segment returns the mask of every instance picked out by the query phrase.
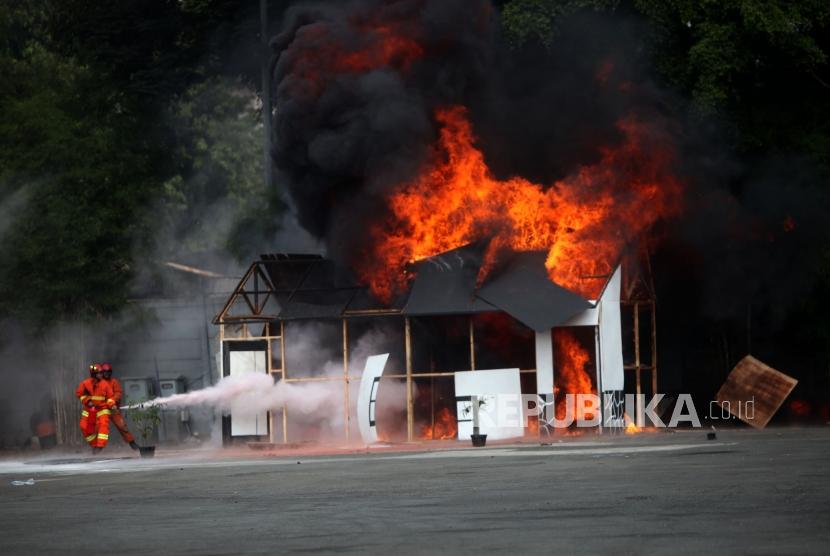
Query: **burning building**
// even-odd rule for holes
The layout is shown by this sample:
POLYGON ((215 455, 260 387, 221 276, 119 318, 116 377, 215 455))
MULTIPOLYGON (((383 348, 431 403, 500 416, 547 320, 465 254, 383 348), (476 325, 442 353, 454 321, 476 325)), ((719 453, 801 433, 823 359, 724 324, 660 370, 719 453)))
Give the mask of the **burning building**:
MULTIPOLYGON (((402 414, 388 413, 377 418, 381 436, 388 439, 455 439, 458 433, 454 376, 461 371, 519 368, 522 394, 548 395, 555 400, 557 418, 565 412, 565 394, 605 393, 617 400, 621 392, 655 392, 657 376, 653 293, 647 268, 634 256, 608 275, 585 277, 596 284, 597 298, 588 300, 550 281, 544 266, 545 252, 515 252, 480 284, 476 282, 484 258, 481 246, 469 245, 419 261, 410 270, 410 288, 387 303, 377 300, 370 287, 350 278, 329 261, 318 256, 268 255, 253 263, 214 321, 220 328, 224 376, 253 372, 270 373, 276 381, 336 384, 342 393, 342 405, 330 411, 342 412, 342 439, 354 434, 354 392, 367 351, 360 352, 359 339, 369 330, 378 331, 371 348, 390 352, 390 362, 382 382, 402 385, 402 414), (318 359, 320 369, 309 368, 309 352, 315 351, 343 356, 333 370, 329 361, 318 359)), ((223 427, 226 439, 271 437, 272 441, 295 442, 309 436, 306 429, 295 427, 292 435, 291 415, 285 408, 234 422, 232 414, 223 427)), ((537 421, 529 422, 528 434, 538 433, 537 421)), ((384 403, 383 386, 378 402, 384 403)))
MULTIPOLYGON (((654 295, 645 252, 659 237, 660 225, 681 212, 684 182, 677 175, 676 134, 653 91, 622 55, 621 38, 608 34, 597 49, 594 35, 563 31, 558 50, 541 57, 511 51, 500 37, 498 13, 489 1, 366 0, 289 8, 282 32, 272 40, 274 100, 273 155, 278 178, 286 187, 299 224, 326 245, 327 259, 305 256, 267 256, 253 263, 215 321, 221 328, 225 375, 257 369, 284 381, 317 381, 343 384, 343 434, 349 435, 357 345, 366 331, 379 330, 373 353, 390 353, 384 382, 402 385, 401 427, 386 425, 391 436, 441 438, 457 435, 454 373, 472 370, 518 368, 522 392, 548 394, 656 391, 654 295), (306 337, 322 338, 313 348, 292 354, 306 337), (341 362, 332 365, 332 346, 339 346, 341 362), (315 334, 300 333, 313 323, 315 334)), ((291 416, 285 411, 226 426, 229 435, 291 438, 291 416)), ((556 413, 566 410, 557 399, 556 413)))

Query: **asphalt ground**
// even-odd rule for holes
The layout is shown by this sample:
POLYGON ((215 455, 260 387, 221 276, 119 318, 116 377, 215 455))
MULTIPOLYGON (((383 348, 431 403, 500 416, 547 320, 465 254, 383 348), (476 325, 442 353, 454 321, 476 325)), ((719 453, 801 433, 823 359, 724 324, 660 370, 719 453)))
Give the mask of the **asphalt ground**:
POLYGON ((152 460, 140 460, 125 452, 102 458, 54 454, 35 459, 11 458, 0 459, 0 554, 200 554, 277 554, 306 552, 516 554, 830 554, 830 427, 811 429, 736 430, 719 432, 717 440, 707 440, 704 431, 571 439, 548 446, 524 445, 468 449, 464 444, 444 443, 438 451, 407 450, 310 456, 247 452, 161 452, 152 460), (13 486, 10 481, 34 478, 34 485, 13 486))

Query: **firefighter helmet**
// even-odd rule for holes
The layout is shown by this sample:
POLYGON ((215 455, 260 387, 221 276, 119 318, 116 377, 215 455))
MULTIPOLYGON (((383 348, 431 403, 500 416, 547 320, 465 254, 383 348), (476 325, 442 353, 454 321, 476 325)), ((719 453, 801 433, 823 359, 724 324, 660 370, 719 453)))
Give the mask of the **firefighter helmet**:
POLYGON ((93 376, 98 373, 102 371, 100 365, 96 364, 91 364, 89 367, 89 372, 90 376, 93 376))
POLYGON ((100 370, 104 373, 104 377, 109 379, 112 375, 113 370, 111 365, 108 363, 104 363, 100 365, 100 370))

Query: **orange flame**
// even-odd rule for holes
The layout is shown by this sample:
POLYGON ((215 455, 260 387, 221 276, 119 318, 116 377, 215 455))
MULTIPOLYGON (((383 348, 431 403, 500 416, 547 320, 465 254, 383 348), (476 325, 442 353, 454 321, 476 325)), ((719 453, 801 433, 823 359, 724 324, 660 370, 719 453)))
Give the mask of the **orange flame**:
POLYGON ((296 95, 320 95, 329 81, 335 80, 339 75, 360 74, 387 67, 402 71, 408 70, 412 64, 424 56, 424 49, 414 38, 407 35, 399 24, 382 24, 375 22, 354 23, 354 30, 342 36, 325 23, 320 22, 303 26, 298 32, 303 48, 289 49, 286 57, 292 73, 297 79, 289 83, 296 95))
POLYGON ((637 434, 643 432, 642 428, 636 425, 636 423, 629 417, 627 413, 624 416, 624 421, 627 423, 623 432, 627 435, 632 435, 637 434))
POLYGON ((404 70, 423 55, 423 48, 414 40, 400 34, 394 29, 386 24, 377 27, 367 29, 368 35, 371 39, 365 47, 357 51, 338 53, 333 60, 333 64, 337 70, 357 73, 362 73, 386 66, 393 66, 404 70))
POLYGON ((548 251, 546 266, 551 280, 586 297, 596 295, 597 280, 585 281, 584 276, 609 275, 626 245, 647 230, 659 219, 679 211, 681 186, 670 170, 675 155, 666 137, 656 137, 647 125, 635 119, 622 120, 617 126, 625 139, 620 146, 601 148, 599 161, 546 188, 520 177, 498 180, 491 173, 480 150, 474 147, 475 138, 463 107, 455 106, 437 111, 436 119, 441 128, 433 159, 416 179, 401 186, 389 201, 389 217, 371 228, 371 246, 359 268, 360 277, 371 285, 373 293, 386 301, 406 284, 405 265, 480 240, 490 241, 479 280, 491 269, 499 252, 506 249, 520 251, 544 249, 548 251))
POLYGON ((567 407, 567 394, 574 394, 571 402, 575 407, 572 413, 575 419, 584 419, 589 420, 594 418, 593 411, 585 408, 576 403, 575 394, 597 394, 587 370, 591 359, 588 352, 573 334, 565 329, 557 329, 554 335, 556 355, 554 360, 559 362, 555 369, 554 379, 557 385, 556 391, 557 399, 555 407, 555 415, 558 420, 565 419, 567 407))
POLYGON ((538 436, 539 432, 539 419, 535 417, 530 417, 527 421, 527 425, 525 435, 530 436, 538 436))
POLYGON ((421 431, 421 439, 442 440, 455 439, 457 436, 457 421, 455 415, 447 408, 442 408, 435 416, 433 425, 425 425, 421 431))

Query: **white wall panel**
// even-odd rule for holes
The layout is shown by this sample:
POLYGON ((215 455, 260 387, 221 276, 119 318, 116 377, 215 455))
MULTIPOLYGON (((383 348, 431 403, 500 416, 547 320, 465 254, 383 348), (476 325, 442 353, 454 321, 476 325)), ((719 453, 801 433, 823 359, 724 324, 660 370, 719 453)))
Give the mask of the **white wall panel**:
POLYGON ((358 425, 362 440, 368 444, 375 443, 378 439, 375 418, 375 412, 376 400, 381 376, 389 354, 368 356, 361 379, 357 402, 357 411, 358 425))
POLYGON ((604 391, 623 390, 624 384, 620 302, 621 280, 621 268, 617 267, 604 292, 600 302, 599 336, 600 342, 600 358, 602 387, 604 391))

